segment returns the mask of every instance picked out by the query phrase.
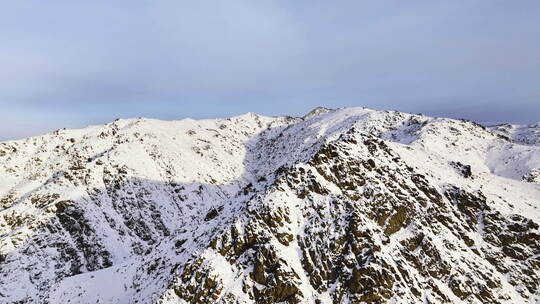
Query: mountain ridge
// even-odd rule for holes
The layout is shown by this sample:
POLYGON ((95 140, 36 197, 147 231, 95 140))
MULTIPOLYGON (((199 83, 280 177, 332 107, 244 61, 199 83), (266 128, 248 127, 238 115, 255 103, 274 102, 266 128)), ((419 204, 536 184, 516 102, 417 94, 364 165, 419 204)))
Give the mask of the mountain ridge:
POLYGON ((472 122, 361 108, 346 108, 334 110, 323 109, 303 118, 261 116, 249 113, 231 118, 212 120, 185 120, 166 122, 147 119, 121 120, 80 130, 62 130, 38 137, 0 143, 0 163, 4 168, 0 181, 0 262, 5 270, 0 281, 0 297, 9 302, 59 303, 64 302, 86 303, 98 300, 119 303, 252 303, 421 302, 537 302, 540 241, 538 232, 540 185, 528 176, 540 167, 540 145, 528 144, 472 122), (21 294, 15 286, 25 286, 30 294, 21 294), (104 282, 120 285, 110 289, 104 282), (459 253, 461 260, 453 260, 452 255, 459 253))

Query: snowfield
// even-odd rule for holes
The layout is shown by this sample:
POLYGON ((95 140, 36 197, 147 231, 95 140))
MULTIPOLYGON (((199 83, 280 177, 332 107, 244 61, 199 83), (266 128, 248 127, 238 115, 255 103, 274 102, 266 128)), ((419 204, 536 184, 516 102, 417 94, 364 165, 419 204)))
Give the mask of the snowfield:
POLYGON ((474 303, 540 303, 540 126, 504 125, 487 127, 468 121, 362 108, 317 109, 302 117, 266 117, 251 113, 225 119, 164 121, 142 118, 121 120, 77 130, 63 130, 22 140, 0 142, 0 303, 474 303))

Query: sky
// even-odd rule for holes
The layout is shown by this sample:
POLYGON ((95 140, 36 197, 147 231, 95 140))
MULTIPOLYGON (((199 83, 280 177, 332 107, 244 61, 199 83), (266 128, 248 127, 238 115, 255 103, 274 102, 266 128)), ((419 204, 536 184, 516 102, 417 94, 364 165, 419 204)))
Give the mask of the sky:
POLYGON ((226 117, 251 112, 267 115, 303 115, 318 106, 332 107, 359 106, 473 120, 484 123, 537 123, 540 118, 540 1, 481 0, 341 1, 268 1, 236 0, 194 1, 140 0, 46 1, 3 1, 0 17, 0 141, 42 134, 61 128, 76 128, 108 122, 117 118, 144 117, 167 119, 226 117))

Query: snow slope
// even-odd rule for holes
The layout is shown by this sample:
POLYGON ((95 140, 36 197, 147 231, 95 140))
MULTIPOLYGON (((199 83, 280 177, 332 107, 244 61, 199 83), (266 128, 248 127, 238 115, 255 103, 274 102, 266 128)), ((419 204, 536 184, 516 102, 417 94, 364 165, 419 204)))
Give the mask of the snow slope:
POLYGON ((483 127, 472 122, 361 108, 328 109, 318 108, 303 117, 265 117, 251 113, 226 119, 163 121, 142 118, 116 121, 79 130, 61 130, 41 136, 0 143, 0 302, 5 303, 382 303, 535 303, 540 300, 540 144, 537 127, 513 126, 483 127))

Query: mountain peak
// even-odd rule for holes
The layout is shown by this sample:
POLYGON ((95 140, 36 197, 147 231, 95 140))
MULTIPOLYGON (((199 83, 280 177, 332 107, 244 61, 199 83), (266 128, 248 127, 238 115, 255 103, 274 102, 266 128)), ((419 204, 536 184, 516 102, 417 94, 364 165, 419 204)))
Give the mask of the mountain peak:
POLYGON ((334 109, 331 109, 323 107, 316 107, 307 114, 303 116, 304 119, 308 119, 312 117, 328 113, 329 112, 334 111, 334 109))

